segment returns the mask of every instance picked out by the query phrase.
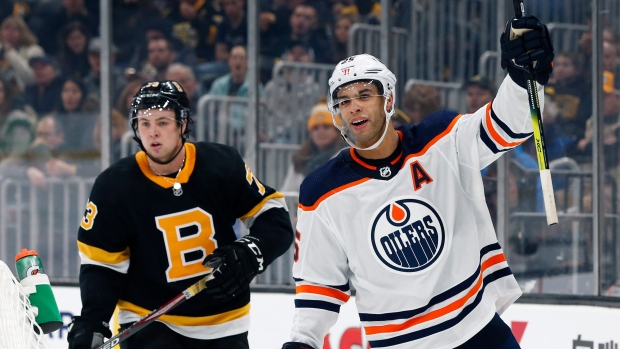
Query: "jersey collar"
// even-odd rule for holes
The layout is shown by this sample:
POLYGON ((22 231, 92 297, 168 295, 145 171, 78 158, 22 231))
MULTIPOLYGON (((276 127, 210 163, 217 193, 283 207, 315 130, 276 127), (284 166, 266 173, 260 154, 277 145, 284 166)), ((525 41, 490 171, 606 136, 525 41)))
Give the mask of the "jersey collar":
MULTIPOLYGON (((194 144, 187 142, 184 143, 186 157, 183 168, 177 177, 177 181, 181 184, 187 183, 191 174, 192 174, 196 160, 196 149, 194 144)), ((139 151, 135 156, 136 161, 142 173, 150 180, 164 188, 172 188, 172 183, 155 174, 150 170, 147 156, 144 151, 139 151)))
POLYGON ((360 156, 356 150, 351 147, 348 154, 350 158, 354 163, 356 170, 365 176, 377 179, 387 180, 393 177, 399 170, 402 166, 404 160, 402 142, 402 131, 397 131, 399 137, 399 141, 396 148, 392 154, 386 158, 382 159, 367 159, 360 156))

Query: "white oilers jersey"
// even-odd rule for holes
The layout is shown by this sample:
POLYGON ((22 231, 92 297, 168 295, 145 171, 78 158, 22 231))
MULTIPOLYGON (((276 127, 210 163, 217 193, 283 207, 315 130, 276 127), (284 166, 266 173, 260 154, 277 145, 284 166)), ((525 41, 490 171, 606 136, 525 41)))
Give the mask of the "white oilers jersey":
POLYGON ((350 284, 356 289, 356 305, 371 348, 453 348, 465 342, 485 326, 496 313, 501 313, 520 296, 521 292, 498 243, 485 200, 480 171, 504 153, 525 141, 532 133, 527 93, 507 76, 493 102, 472 114, 458 115, 453 112, 440 112, 427 117, 421 124, 398 129, 400 145, 389 158, 376 161, 361 159, 353 149, 344 150, 328 163, 308 176, 301 186, 296 235, 293 274, 296 281, 295 319, 290 339, 321 349, 324 337, 336 320, 340 306, 350 298, 350 284))

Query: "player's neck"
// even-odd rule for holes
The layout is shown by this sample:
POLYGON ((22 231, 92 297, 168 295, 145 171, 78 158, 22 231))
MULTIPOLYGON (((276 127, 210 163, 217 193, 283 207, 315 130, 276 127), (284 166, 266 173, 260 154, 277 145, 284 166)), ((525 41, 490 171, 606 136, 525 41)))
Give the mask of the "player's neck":
POLYGON ((156 174, 163 175, 176 174, 183 165, 186 154, 184 145, 175 157, 172 161, 166 164, 159 164, 149 159, 149 163, 151 167, 156 173, 156 174))
POLYGON ((357 150, 358 154, 363 157, 367 159, 383 159, 389 157, 394 151, 398 147, 399 138, 398 134, 394 128, 390 126, 387 132, 385 137, 381 143, 377 148, 370 150, 357 150))

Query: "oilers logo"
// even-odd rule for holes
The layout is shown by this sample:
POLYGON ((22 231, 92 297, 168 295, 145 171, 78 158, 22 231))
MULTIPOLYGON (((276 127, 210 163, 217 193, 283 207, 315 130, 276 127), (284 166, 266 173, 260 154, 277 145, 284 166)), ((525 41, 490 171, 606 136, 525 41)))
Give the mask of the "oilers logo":
POLYGON ((400 197, 384 204, 375 214, 370 229, 370 243, 375 255, 381 263, 392 271, 407 273, 414 273, 424 270, 429 267, 441 257, 445 242, 445 230, 443 222, 439 214, 430 203, 419 197, 400 197))

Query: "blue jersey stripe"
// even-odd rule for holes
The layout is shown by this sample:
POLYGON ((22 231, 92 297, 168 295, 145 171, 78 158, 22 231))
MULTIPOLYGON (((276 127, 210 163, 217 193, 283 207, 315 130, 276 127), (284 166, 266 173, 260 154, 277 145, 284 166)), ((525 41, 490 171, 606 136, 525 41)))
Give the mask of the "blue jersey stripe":
POLYGON ((340 309, 340 305, 324 301, 314 300, 307 300, 295 299, 295 308, 309 308, 320 309, 329 311, 339 313, 340 309))
POLYGON ((512 149, 512 148, 501 149, 501 150, 497 147, 495 143, 489 136, 484 128, 482 124, 480 124, 480 133, 481 139, 488 148, 494 153, 505 152, 512 149))
MULTIPOLYGON (((347 284, 339 285, 321 285, 319 286, 323 286, 336 289, 341 291, 344 292, 348 292, 350 289, 350 287, 348 283, 347 284)), ((303 282, 304 280, 305 279, 298 278, 294 278, 294 281, 297 282, 303 282)))
POLYGON ((496 271, 483 278, 483 287, 478 293, 474 301, 463 308, 459 314, 455 317, 433 326, 417 331, 393 337, 388 339, 368 341, 372 348, 379 348, 401 344, 413 341, 439 333, 448 329, 460 323, 466 316, 470 314, 481 301, 487 285, 496 280, 506 276, 512 275, 511 270, 507 267, 496 271))
POLYGON ((494 122, 510 137, 514 139, 524 139, 533 134, 531 133, 516 133, 511 130, 496 114, 493 109, 492 107, 491 110, 491 117, 494 122))
MULTIPOLYGON (((364 322, 381 321, 387 321, 412 318, 426 311, 430 308, 455 296, 471 287, 479 277, 481 268, 480 263, 475 272, 469 277, 454 287, 432 298, 427 305, 416 309, 396 312, 379 314, 359 313, 360 320, 364 322)), ((481 251, 480 258, 482 258, 486 254, 500 249, 498 242, 484 247, 481 251)))

